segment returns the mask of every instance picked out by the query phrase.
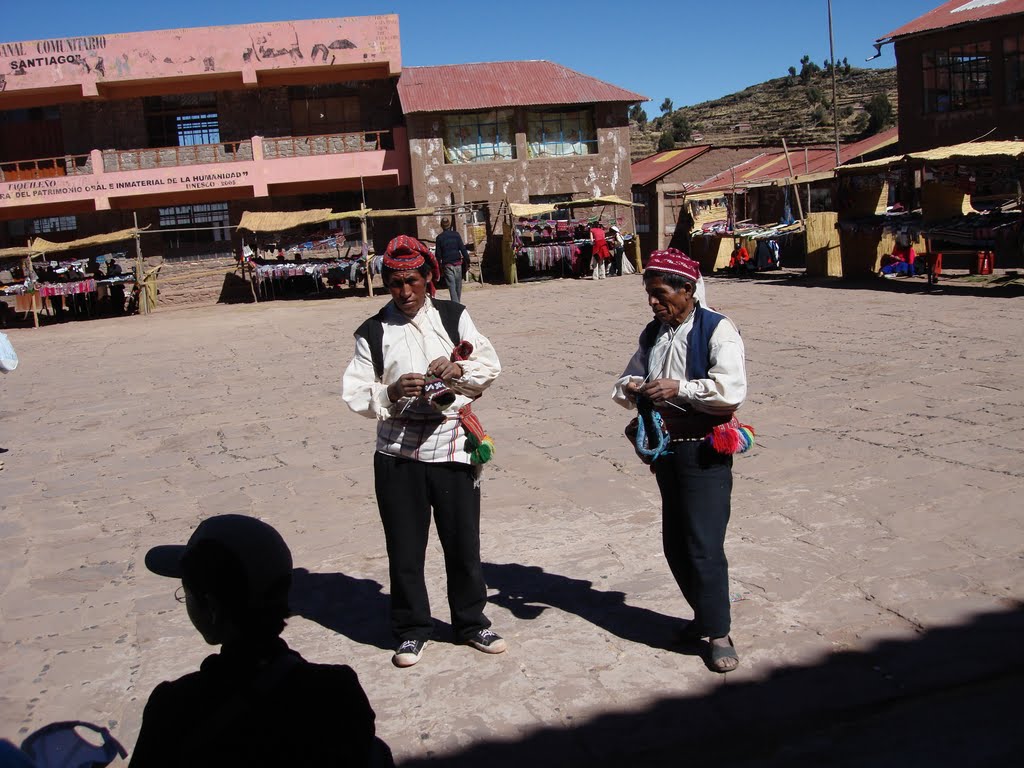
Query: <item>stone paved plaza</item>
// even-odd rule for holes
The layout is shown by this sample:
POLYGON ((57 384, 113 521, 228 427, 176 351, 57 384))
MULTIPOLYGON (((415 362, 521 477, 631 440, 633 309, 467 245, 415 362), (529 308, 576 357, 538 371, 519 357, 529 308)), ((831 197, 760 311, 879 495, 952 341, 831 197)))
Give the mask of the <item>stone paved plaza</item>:
POLYGON ((803 280, 707 281, 710 304, 736 319, 746 341, 750 396, 741 414, 758 432, 755 451, 737 459, 729 542, 739 670, 724 677, 711 673, 695 652, 672 644, 674 621, 689 614, 661 556, 658 489, 621 434, 628 417, 608 396, 649 315, 638 277, 469 288, 464 298, 477 324, 497 347, 505 371, 476 409, 497 443, 497 458, 485 469, 482 546, 495 629, 508 638, 509 652, 493 658, 451 643, 440 549, 432 535, 427 572, 438 633, 414 669, 394 669, 387 625, 387 561, 372 488, 372 422, 349 413, 338 393, 355 326, 385 301, 382 296, 159 311, 153 315, 12 331, 23 366, 0 380, 0 442, 6 467, 0 474, 0 735, 14 740, 55 720, 82 719, 106 725, 131 750, 147 696, 158 682, 192 671, 209 651, 173 597, 175 584, 146 572, 142 555, 154 544, 183 542, 202 517, 231 511, 256 515, 275 525, 291 544, 297 569, 287 641, 310 660, 353 665, 377 713, 379 733, 408 765, 685 765, 684 758, 716 757, 728 765, 1004 765, 1023 747, 1019 726, 1024 615, 1024 386, 1024 298, 892 290, 803 280))

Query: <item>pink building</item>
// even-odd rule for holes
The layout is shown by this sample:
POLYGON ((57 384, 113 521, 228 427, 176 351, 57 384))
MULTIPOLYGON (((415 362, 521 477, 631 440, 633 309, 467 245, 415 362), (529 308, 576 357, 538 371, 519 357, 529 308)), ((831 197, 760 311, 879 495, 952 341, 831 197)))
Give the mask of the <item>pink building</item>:
POLYGON ((0 247, 22 245, 35 234, 61 240, 131 227, 135 213, 141 226, 182 230, 145 238, 147 256, 182 257, 230 253, 232 230, 243 210, 281 210, 328 207, 338 210, 357 208, 363 198, 373 208, 411 205, 408 144, 395 88, 401 65, 398 16, 384 15, 51 39, 0 44, 0 247))

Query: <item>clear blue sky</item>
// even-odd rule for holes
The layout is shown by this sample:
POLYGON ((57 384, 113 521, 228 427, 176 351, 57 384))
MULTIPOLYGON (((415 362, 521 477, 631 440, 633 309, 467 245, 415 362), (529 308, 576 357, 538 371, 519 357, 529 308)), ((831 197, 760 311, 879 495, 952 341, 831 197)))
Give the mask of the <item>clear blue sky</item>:
MULTIPOLYGON (((304 0, 290 3, 255 0, 132 0, 24 2, 6 1, 0 33, 3 42, 46 38, 276 20, 399 13, 404 66, 524 59, 547 59, 650 97, 646 110, 653 118, 663 98, 670 97, 677 107, 716 98, 783 74, 806 53, 820 66, 828 56, 827 0, 563 0, 542 3, 433 0, 400 0, 353 3, 304 0)), ((874 40, 941 4, 941 0, 832 0, 837 60, 847 57, 853 66, 895 66, 892 45, 885 47, 882 57, 866 64, 874 40)))

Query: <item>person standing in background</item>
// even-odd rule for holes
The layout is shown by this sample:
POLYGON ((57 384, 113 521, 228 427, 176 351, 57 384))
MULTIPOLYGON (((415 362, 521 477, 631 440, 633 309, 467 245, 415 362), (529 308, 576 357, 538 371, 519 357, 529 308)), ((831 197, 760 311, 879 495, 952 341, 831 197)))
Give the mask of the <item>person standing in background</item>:
POLYGON ((610 228, 608 240, 612 256, 611 266, 609 272, 609 276, 622 276, 623 270, 624 247, 625 243, 618 226, 613 224, 610 228))
POLYGON ((593 280, 604 279, 607 275, 608 262, 611 256, 603 227, 599 223, 595 222, 591 225, 589 237, 592 243, 592 263, 593 267, 592 276, 593 280))
POLYGON ((445 217, 441 221, 442 231, 438 236, 435 243, 436 257, 441 266, 448 289, 450 300, 461 304, 461 297, 463 277, 463 265, 468 264, 469 255, 461 236, 454 230, 452 219, 445 217))

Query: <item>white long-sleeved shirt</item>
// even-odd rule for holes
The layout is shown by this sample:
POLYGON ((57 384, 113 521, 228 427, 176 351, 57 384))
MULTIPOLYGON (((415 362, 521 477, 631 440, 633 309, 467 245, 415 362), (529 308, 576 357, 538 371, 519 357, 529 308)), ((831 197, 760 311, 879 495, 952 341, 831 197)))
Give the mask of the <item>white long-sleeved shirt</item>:
POLYGON ((443 325, 440 315, 428 296, 416 317, 409 319, 392 304, 387 305, 384 318, 382 347, 384 367, 381 379, 376 378, 368 341, 357 335, 354 356, 343 374, 342 398, 354 412, 377 420, 376 451, 430 463, 445 462, 471 463, 465 448, 466 438, 457 411, 481 395, 500 373, 500 363, 492 343, 478 331, 467 310, 462 311, 459 323, 459 337, 473 345, 473 351, 468 360, 459 362, 464 375, 450 383, 457 399, 442 412, 414 398, 402 398, 392 403, 386 389, 406 373, 426 373, 429 363, 439 357, 449 358, 454 346, 443 325))
MULTIPOLYGON (((687 338, 693 327, 695 312, 691 315, 675 329, 663 324, 650 351, 639 346, 613 389, 612 396, 615 401, 626 408, 635 408, 635 403, 625 396, 625 388, 631 381, 640 384, 657 379, 673 379, 680 382, 679 395, 668 402, 682 407, 717 415, 732 413, 743 403, 747 390, 743 342, 737 329, 728 318, 722 319, 710 338, 709 351, 711 362, 707 378, 688 380, 686 376, 687 338)), ((671 405, 658 406, 660 411, 673 410, 671 405)))

